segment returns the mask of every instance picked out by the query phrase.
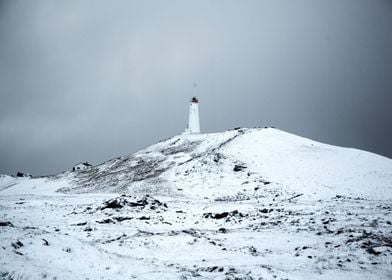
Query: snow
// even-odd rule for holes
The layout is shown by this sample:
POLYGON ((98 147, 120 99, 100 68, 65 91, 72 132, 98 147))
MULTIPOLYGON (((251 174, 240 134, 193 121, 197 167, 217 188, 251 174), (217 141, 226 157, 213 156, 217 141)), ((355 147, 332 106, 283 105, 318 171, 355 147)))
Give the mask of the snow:
POLYGON ((221 133, 181 135, 160 142, 134 154, 110 160, 89 170, 77 172, 67 172, 50 177, 28 179, 0 175, 0 279, 246 279, 390 279, 392 275, 392 160, 367 152, 323 144, 275 129, 238 129, 221 133))
POLYGON ((316 142, 274 129, 264 129, 247 133, 236 139, 222 150, 223 152, 233 156, 237 159, 248 164, 249 169, 254 170, 263 175, 268 180, 277 182, 290 188, 294 191, 321 198, 329 197, 334 194, 365 196, 375 199, 392 199, 392 194, 390 184, 392 180, 392 161, 384 157, 358 150, 337 147, 316 142))

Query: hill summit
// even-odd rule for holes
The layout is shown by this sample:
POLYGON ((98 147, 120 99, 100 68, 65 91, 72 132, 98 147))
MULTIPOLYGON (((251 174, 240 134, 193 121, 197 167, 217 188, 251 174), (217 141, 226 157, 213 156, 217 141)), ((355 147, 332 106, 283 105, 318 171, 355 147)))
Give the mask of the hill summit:
POLYGON ((289 193, 300 193, 306 196, 327 197, 335 194, 377 197, 381 199, 391 194, 392 170, 392 160, 367 152, 328 145, 290 134, 274 128, 255 128, 253 129, 238 129, 220 133, 176 136, 148 147, 134 154, 110 160, 88 171, 70 174, 67 176, 74 184, 70 187, 62 189, 62 191, 79 192, 145 192, 178 195, 210 197, 235 194, 241 189, 269 188, 273 187, 289 193))
POLYGON ((37 192, 50 190, 68 193, 114 193, 144 193, 179 196, 210 198, 238 194, 238 192, 259 190, 263 192, 267 190, 289 195, 300 194, 306 197, 321 198, 330 197, 337 194, 341 195, 362 196, 378 199, 391 199, 392 160, 375 154, 355 149, 336 147, 307 139, 272 128, 241 128, 219 133, 184 135, 179 135, 150 146, 134 154, 109 160, 88 170, 62 173, 52 178, 29 180, 22 180, 23 184, 18 187, 19 191, 28 191, 33 184, 37 192), (48 185, 34 184, 35 180, 45 181, 48 185))

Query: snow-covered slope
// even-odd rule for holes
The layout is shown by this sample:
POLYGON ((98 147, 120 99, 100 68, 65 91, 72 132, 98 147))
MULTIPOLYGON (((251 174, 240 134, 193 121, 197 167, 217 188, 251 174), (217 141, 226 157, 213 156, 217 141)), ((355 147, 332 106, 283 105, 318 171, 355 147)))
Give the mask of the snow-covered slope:
POLYGON ((45 188, 41 178, 37 184, 32 180, 25 180, 20 184, 8 189, 8 193, 32 192, 47 193, 50 189, 54 191, 61 187, 60 192, 83 193, 89 192, 124 193, 151 193, 192 196, 196 197, 228 195, 239 192, 238 186, 245 185, 249 189, 260 188, 266 182, 288 193, 300 193, 309 198, 324 198, 336 195, 364 196, 376 199, 392 199, 392 160, 381 156, 364 151, 327 145, 271 128, 262 128, 258 129, 239 129, 221 133, 177 136, 148 147, 134 154, 110 160, 87 171, 65 173, 49 179, 45 188))
POLYGON ((367 152, 323 144, 272 128, 256 129, 239 129, 221 133, 177 136, 160 142, 131 155, 111 160, 86 171, 62 173, 52 177, 31 179, 0 176, 0 279, 275 279, 392 279, 392 160, 367 152))

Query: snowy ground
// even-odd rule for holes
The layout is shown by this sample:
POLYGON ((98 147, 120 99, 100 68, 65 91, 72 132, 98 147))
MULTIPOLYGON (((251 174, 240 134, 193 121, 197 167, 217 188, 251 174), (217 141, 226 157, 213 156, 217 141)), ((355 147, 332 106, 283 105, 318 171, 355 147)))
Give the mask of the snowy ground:
MULTIPOLYGON (((336 197, 323 201, 305 201, 299 197, 291 199, 276 199, 271 202, 253 199, 244 201, 179 200, 166 197, 157 198, 163 205, 154 205, 152 197, 145 206, 125 206, 121 208, 100 209, 112 195, 83 195, 58 196, 1 196, 0 220, 12 223, 1 227, 0 252, 3 279, 10 275, 17 279, 37 279, 42 278, 71 279, 184 279, 196 277, 203 279, 374 279, 392 279, 392 206, 390 202, 341 197, 336 197)), ((138 202, 138 197, 122 197, 130 202, 138 202)))
POLYGON ((261 279, 392 279, 392 160, 357 150, 339 148, 322 144, 274 130, 231 131, 222 134, 176 137, 149 147, 134 155, 109 161, 87 172, 62 174, 55 178, 23 179, 0 177, 0 279, 261 279))

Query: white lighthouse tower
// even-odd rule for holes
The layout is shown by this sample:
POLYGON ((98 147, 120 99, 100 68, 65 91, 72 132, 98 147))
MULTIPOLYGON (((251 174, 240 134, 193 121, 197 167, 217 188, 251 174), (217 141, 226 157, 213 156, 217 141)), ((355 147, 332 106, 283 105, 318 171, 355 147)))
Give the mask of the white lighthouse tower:
MULTIPOLYGON (((198 100, 195 95, 191 100, 189 112, 189 117, 188 126, 184 133, 185 134, 196 134, 200 133, 199 113, 198 106, 198 100)), ((196 93, 196 83, 194 86, 194 93, 196 93)))
POLYGON ((189 134, 195 134, 200 133, 199 113, 198 106, 198 99, 195 97, 193 97, 190 104, 189 116, 188 127, 186 132, 189 134))

